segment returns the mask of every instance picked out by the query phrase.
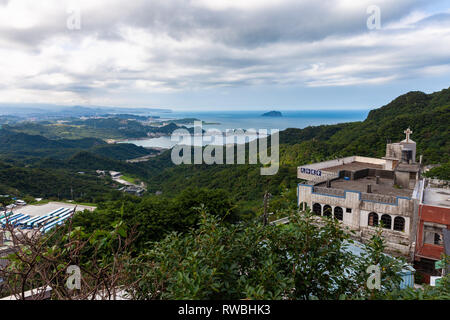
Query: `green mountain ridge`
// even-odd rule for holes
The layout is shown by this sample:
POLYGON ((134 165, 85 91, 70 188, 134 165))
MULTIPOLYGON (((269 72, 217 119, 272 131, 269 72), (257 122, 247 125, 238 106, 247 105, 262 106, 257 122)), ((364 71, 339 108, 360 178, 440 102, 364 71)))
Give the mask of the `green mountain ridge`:
MULTIPOLYGON (((266 189, 275 196, 282 194, 287 189, 294 190, 297 183, 296 169, 299 165, 354 155, 380 157, 384 156, 387 141, 400 141, 404 139, 404 130, 409 127, 413 130, 412 139, 417 142, 417 155, 422 154, 424 163, 448 163, 450 159, 450 88, 429 94, 413 91, 400 96, 380 108, 372 110, 364 121, 343 123, 332 125, 310 126, 303 129, 290 128, 280 132, 280 170, 275 176, 260 176, 260 165, 183 165, 177 166, 172 163, 170 150, 152 158, 148 161, 137 163, 125 163, 124 159, 137 157, 144 153, 149 154, 148 150, 129 144, 108 145, 101 140, 90 138, 75 140, 64 139, 52 140, 41 136, 0 130, 0 149, 3 158, 15 161, 11 166, 24 174, 19 161, 23 158, 34 157, 29 163, 32 167, 24 170, 37 170, 42 174, 48 174, 54 169, 68 179, 78 171, 111 170, 120 171, 147 182, 150 194, 161 190, 164 196, 172 197, 189 187, 216 189, 223 189, 229 192, 238 203, 243 211, 260 207, 260 199, 266 189)), ((38 194, 42 187, 31 183, 34 187, 9 182, 5 178, 1 183, 6 187, 12 187, 29 194, 38 194)), ((169 124, 167 130, 175 129, 174 124, 169 124)))

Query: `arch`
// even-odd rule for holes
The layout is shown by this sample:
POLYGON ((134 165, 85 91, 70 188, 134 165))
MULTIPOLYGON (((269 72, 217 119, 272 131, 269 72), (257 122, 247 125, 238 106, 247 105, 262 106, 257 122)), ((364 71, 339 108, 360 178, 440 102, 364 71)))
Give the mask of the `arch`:
POLYGON ((383 214, 381 217, 381 221, 383 228, 390 229, 391 229, 392 221, 392 220, 391 216, 387 214, 383 214))
POLYGON ((299 206, 299 209, 302 211, 306 211, 308 207, 306 202, 301 202, 299 206))
POLYGON ((323 216, 330 217, 332 217, 332 209, 330 205, 325 205, 323 208, 323 216))
POLYGON ((368 218, 368 225, 370 226, 374 226, 372 227, 378 226, 379 219, 378 214, 374 212, 370 212, 368 218))
POLYGON ((313 210, 314 214, 319 215, 321 215, 322 211, 322 207, 321 204, 317 203, 314 203, 313 208, 313 210))
POLYGON ((394 230, 399 231, 405 231, 405 219, 402 217, 398 216, 394 218, 394 227, 393 225, 394 230))
POLYGON ((341 221, 343 220, 343 209, 340 207, 335 207, 334 210, 334 218, 341 221))

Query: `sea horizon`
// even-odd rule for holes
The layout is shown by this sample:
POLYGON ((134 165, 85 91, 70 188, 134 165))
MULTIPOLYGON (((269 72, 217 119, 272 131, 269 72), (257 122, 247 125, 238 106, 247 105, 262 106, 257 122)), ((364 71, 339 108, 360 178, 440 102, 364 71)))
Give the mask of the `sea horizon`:
MULTIPOLYGON (((169 114, 153 114, 160 116, 162 121, 166 121, 188 118, 195 118, 211 124, 202 124, 203 130, 212 130, 216 129, 223 132, 227 130, 244 129, 244 130, 253 129, 258 130, 262 129, 271 130, 277 130, 281 131, 290 128, 297 128, 301 129, 309 126, 328 125, 349 122, 361 121, 365 119, 370 110, 352 110, 346 109, 338 110, 288 110, 284 111, 280 110, 276 110, 282 112, 282 117, 266 117, 261 115, 268 111, 187 111, 183 112, 179 111, 175 111, 169 114)), ((133 143, 138 146, 149 148, 153 147, 162 148, 171 148, 177 143, 172 141, 169 135, 156 138, 140 139, 132 139, 121 142, 133 143)))

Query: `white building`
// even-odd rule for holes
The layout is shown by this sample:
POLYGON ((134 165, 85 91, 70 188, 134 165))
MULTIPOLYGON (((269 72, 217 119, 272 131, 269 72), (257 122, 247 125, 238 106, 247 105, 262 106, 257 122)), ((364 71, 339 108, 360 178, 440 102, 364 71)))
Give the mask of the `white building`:
POLYGON ((412 260, 414 256, 419 194, 423 188, 423 181, 419 180, 420 164, 415 162, 416 150, 416 144, 408 137, 412 132, 409 128, 405 131, 406 139, 401 142, 387 144, 386 155, 383 159, 354 156, 311 164, 298 167, 298 178, 306 181, 298 185, 298 204, 301 209, 307 207, 317 215, 333 217, 356 232, 356 238, 364 242, 372 237, 378 224, 382 223, 384 229, 383 236, 386 241, 388 252, 399 255, 405 256, 412 260))

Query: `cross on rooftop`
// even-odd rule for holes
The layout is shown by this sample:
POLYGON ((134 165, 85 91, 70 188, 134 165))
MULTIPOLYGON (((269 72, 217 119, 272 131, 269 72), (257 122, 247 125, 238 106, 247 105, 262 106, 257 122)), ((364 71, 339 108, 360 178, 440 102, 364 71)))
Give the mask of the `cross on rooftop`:
POLYGON ((409 129, 411 128, 408 128, 408 129, 403 132, 406 134, 406 141, 408 144, 409 140, 410 135, 414 132, 409 129))

